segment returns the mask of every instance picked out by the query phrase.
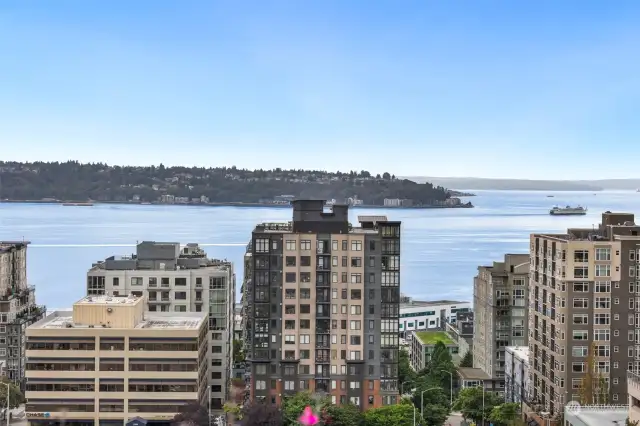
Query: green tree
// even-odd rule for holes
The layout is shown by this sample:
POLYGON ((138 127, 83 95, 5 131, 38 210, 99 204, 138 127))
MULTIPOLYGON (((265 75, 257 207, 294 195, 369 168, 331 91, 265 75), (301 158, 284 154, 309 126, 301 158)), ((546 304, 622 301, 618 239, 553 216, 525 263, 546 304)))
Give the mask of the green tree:
POLYGON ((513 426, 517 425, 520 421, 520 405, 517 403, 504 403, 493 407, 488 419, 496 425, 513 426))
POLYGON ((477 423, 482 421, 482 419, 489 419, 491 413, 494 407, 500 405, 503 401, 496 393, 484 391, 484 399, 483 396, 483 390, 479 387, 469 387, 463 389, 459 392, 456 400, 454 403, 453 410, 461 412, 464 418, 472 420, 477 423), (483 399, 484 401, 484 412, 483 409, 483 399))
POLYGON ((628 418, 627 417, 625 424, 625 426, 638 426, 640 425, 640 421, 632 421, 628 418))
POLYGON ((238 340, 233 340, 233 354, 234 362, 236 363, 240 363, 245 361, 245 356, 242 341, 238 340))
POLYGON ((450 401, 449 392, 440 387, 439 385, 422 380, 413 395, 413 403, 417 408, 423 412, 423 417, 427 425, 431 425, 438 426, 442 425, 450 413, 450 401))
POLYGON ((416 417, 416 424, 426 425, 419 412, 412 404, 402 403, 401 404, 385 406, 371 409, 365 411, 363 416, 366 426, 414 426, 414 414, 416 417))
POLYGON ((5 377, 0 380, 0 408, 6 408, 7 394, 7 384, 9 384, 9 404, 12 409, 18 407, 25 402, 24 396, 20 390, 19 387, 5 377))
POLYGON ((435 345, 427 367, 419 374, 424 380, 427 383, 431 386, 437 385, 448 391, 451 389, 451 381, 456 374, 456 370, 450 351, 443 342, 438 341, 435 345))
POLYGON ((338 426, 361 426, 363 419, 362 413, 358 407, 352 404, 345 404, 343 405, 329 405, 321 411, 320 421, 325 425, 338 426))
POLYGON ((409 360, 409 355, 406 349, 402 348, 399 352, 398 377, 399 383, 402 383, 414 381, 416 379, 416 375, 415 371, 411 368, 409 360))
POLYGON ((459 364, 460 367, 471 368, 473 367, 473 355, 472 353, 469 349, 465 354, 461 361, 460 366, 459 364))

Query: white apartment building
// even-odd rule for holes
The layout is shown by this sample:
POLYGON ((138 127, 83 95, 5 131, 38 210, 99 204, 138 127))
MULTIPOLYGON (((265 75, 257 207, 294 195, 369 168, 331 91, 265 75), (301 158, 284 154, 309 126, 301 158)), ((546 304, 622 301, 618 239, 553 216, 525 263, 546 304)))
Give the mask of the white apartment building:
POLYGON ((399 331, 405 339, 412 331, 420 331, 434 329, 444 329, 447 322, 456 323, 457 313, 467 312, 471 311, 471 302, 443 300, 435 301, 418 301, 405 297, 400 305, 399 326, 399 331))
POLYGON ((529 348, 526 346, 509 346, 505 348, 505 402, 527 404, 528 399, 528 394, 530 390, 529 363, 529 348))
POLYGON ((87 295, 130 296, 145 296, 147 301, 146 312, 209 312, 209 329, 210 333, 208 382, 211 389, 211 408, 214 413, 221 413, 223 404, 227 400, 232 376, 234 326, 235 286, 235 274, 232 262, 207 258, 205 251, 196 244, 191 244, 181 247, 179 243, 144 241, 137 245, 136 253, 128 256, 112 256, 93 265, 87 275, 87 295))

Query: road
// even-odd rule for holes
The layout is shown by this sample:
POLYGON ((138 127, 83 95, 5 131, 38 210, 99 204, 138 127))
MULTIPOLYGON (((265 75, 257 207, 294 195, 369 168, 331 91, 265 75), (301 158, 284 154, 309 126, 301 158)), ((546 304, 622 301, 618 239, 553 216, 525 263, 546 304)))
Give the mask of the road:
POLYGON ((445 426, 460 426, 464 425, 462 415, 459 413, 453 412, 449 417, 445 423, 445 426))

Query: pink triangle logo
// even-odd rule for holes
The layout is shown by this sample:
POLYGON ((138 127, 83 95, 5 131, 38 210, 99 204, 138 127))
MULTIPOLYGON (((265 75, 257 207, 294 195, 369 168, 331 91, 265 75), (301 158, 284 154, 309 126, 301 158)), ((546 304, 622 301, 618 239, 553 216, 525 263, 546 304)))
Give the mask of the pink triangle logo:
POLYGON ((313 426, 317 424, 319 420, 318 417, 313 412, 310 406, 307 406, 304 410, 302 414, 299 419, 299 421, 302 425, 307 426, 313 426))

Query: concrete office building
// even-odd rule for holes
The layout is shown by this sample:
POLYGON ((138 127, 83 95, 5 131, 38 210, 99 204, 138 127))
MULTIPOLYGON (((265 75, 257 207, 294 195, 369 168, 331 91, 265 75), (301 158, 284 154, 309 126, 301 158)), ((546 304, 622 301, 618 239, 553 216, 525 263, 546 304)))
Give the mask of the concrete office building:
POLYGON ((145 312, 146 299, 133 297, 88 296, 73 304, 73 311, 55 312, 30 326, 26 331, 27 358, 26 415, 32 425, 69 424, 83 426, 112 424, 124 426, 129 419, 140 416, 151 424, 168 424, 183 404, 198 403, 206 406, 207 390, 207 362, 208 330, 206 313, 167 313, 145 312))
POLYGON ((26 327, 44 317, 46 310, 44 306, 36 305, 35 294, 35 287, 27 284, 27 247, 29 243, 25 241, 20 242, 0 241, 0 361, 4 366, 5 375, 24 390, 25 351, 24 342, 24 335, 26 327))
POLYGON ((209 259, 205 251, 196 244, 188 244, 181 248, 179 243, 168 243, 147 241, 138 243, 136 253, 128 256, 112 256, 103 261, 94 264, 87 274, 87 295, 102 295, 121 296, 134 295, 138 297, 145 296, 148 312, 209 312, 210 344, 209 350, 209 384, 211 388, 211 406, 216 414, 221 413, 223 404, 227 400, 232 376, 235 291, 235 277, 233 263, 223 260, 209 259))
POLYGON ((608 401, 616 405, 627 400, 626 370, 638 371, 638 361, 634 363, 636 330, 634 323, 638 315, 640 243, 640 227, 635 224, 633 214, 604 212, 601 225, 584 229, 569 229, 564 234, 532 234, 530 244, 531 269, 529 354, 532 378, 531 396, 546 412, 559 413, 568 402, 580 400, 579 393, 587 366, 587 357, 592 348, 596 370, 603 376, 609 387, 608 401))
POLYGON ((359 227, 349 223, 348 206, 336 205, 328 209, 322 200, 295 200, 293 204, 293 217, 291 222, 258 224, 254 230, 247 257, 251 266, 244 290, 247 315, 248 358, 251 362, 251 398, 278 404, 283 396, 306 390, 329 394, 335 403, 344 404, 350 402, 364 409, 397 403, 398 397, 398 365, 399 343, 398 327, 400 287, 400 222, 390 221, 384 216, 358 216, 359 227))
POLYGON ((457 313, 465 313, 471 311, 471 303, 469 302, 447 300, 427 301, 422 301, 414 300, 409 297, 404 297, 400 305, 400 321, 399 330, 402 336, 406 338, 414 331, 433 330, 444 329, 447 322, 456 323, 457 313))
POLYGON ((510 346, 523 346, 527 345, 529 258, 528 254, 506 254, 503 262, 494 262, 492 266, 479 266, 478 274, 474 279, 474 320, 473 357, 474 367, 483 371, 493 382, 492 388, 498 391, 502 391, 504 387, 505 365, 505 347, 510 346))

